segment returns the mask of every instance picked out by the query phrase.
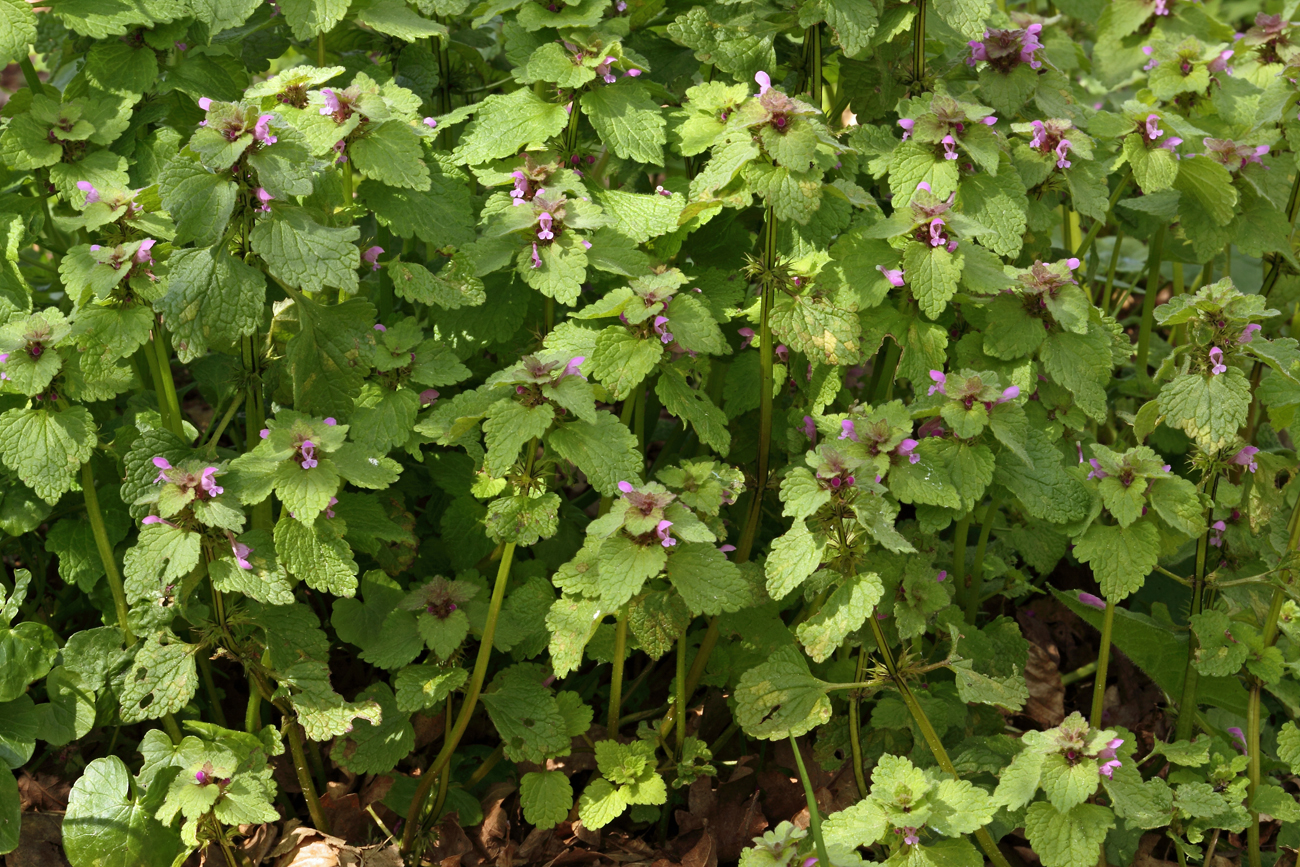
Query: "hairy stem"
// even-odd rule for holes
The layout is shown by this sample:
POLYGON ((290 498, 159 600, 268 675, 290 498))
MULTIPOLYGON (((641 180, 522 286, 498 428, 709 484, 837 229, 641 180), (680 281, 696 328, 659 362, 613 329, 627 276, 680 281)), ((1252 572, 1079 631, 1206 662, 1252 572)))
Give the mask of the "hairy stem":
MULTIPOLYGON (((1124 234, 1120 228, 1114 236, 1114 243, 1108 266, 1105 285, 1100 298, 1093 300, 1093 303, 1100 302, 1103 315, 1109 313, 1115 278, 1124 234)), ((1089 291, 1091 301, 1091 285, 1089 291)))
POLYGON ((619 711, 622 700, 622 688, 627 644, 628 622, 628 611, 626 605, 618 612, 616 623, 614 655, 610 691, 608 719, 608 737, 616 737, 619 721, 619 711))
POLYGON ((216 444, 228 426, 239 409, 240 401, 236 395, 215 428, 211 428, 205 439, 205 444, 209 450, 215 452, 216 444))
POLYGON ((171 431, 184 441, 187 440, 183 425, 183 418, 172 372, 171 363, 166 343, 166 334, 161 320, 155 320, 153 334, 150 343, 157 361, 161 387, 160 402, 165 399, 170 417, 164 419, 171 431))
POLYGON ((954 550, 953 555, 952 580, 956 581, 956 588, 963 599, 967 599, 973 590, 966 571, 966 559, 968 544, 968 536, 973 513, 968 511, 955 525, 952 542, 954 550))
POLYGON ((579 92, 575 91, 571 97, 570 111, 564 140, 566 156, 571 156, 576 153, 578 142, 581 112, 579 97, 579 92))
MULTIPOLYGON (((1286 211, 1290 228, 1292 232, 1298 215, 1300 211, 1300 171, 1298 171, 1292 185, 1286 211)), ((1261 293, 1267 300, 1276 285, 1280 277, 1282 265, 1282 256, 1274 252, 1269 271, 1264 280, 1261 289, 1261 293)))
POLYGON ((255 734, 262 728, 261 715, 261 694, 255 677, 249 674, 249 696, 245 712, 245 731, 251 734, 255 734))
POLYGON ((128 607, 122 578, 117 566, 98 499, 92 464, 88 461, 82 465, 81 480, 88 519, 90 523, 98 552, 104 567, 107 580, 113 597, 118 626, 122 631, 127 647, 133 646, 135 639, 128 624, 128 607))
POLYGON ((282 727, 289 741, 291 755, 297 779, 307 804, 309 813, 315 827, 326 834, 330 833, 331 825, 323 810, 313 782, 304 748, 304 736, 303 731, 297 720, 291 716, 286 716, 282 727))
MULTIPOLYGON (((445 804, 450 783, 451 773, 450 762, 443 769, 439 780, 437 796, 429 815, 430 820, 436 822, 445 804)), ((454 692, 448 695, 446 705, 446 720, 452 719, 454 715, 454 692)))
MULTIPOLYGON (((1189 645, 1184 677, 1184 684, 1180 700, 1176 728, 1176 737, 1180 740, 1190 739, 1196 716, 1196 700, 1199 672, 1195 666, 1196 653, 1200 645, 1194 631, 1189 629, 1189 645)), ((1190 615, 1195 616, 1203 611, 1204 584, 1213 516, 1213 506, 1219 477, 1216 473, 1210 489, 1210 506, 1206 509, 1205 523, 1206 529, 1198 541, 1196 557, 1196 570, 1192 585, 1190 615)))
MULTIPOLYGON (((861 741, 860 698, 857 691, 852 691, 848 698, 849 722, 849 732, 854 776, 860 798, 865 797, 867 793, 861 741)), ((854 680, 860 683, 865 678, 867 657, 866 649, 860 646, 854 680)))
MULTIPOLYGON (((472 717, 486 676, 492 650, 496 627, 498 622, 516 546, 515 542, 508 542, 504 547, 475 664, 461 710, 452 729, 445 735, 442 749, 421 778, 421 784, 412 800, 403 834, 401 850, 404 857, 409 855, 423 809, 433 783, 450 760, 472 717)), ((535 440, 529 447, 535 451, 535 440)))
POLYGON ((1101 643, 1095 669, 1096 673, 1094 685, 1090 717, 1090 726, 1095 729, 1101 728, 1109 660, 1115 611, 1115 602, 1107 598, 1101 633, 1101 643))
POLYGON ((682 628, 678 637, 676 659, 676 717, 677 735, 676 746, 678 757, 683 755, 686 736, 686 719, 685 708, 688 698, 686 694, 686 680, 687 670, 686 661, 688 624, 682 628))
POLYGON ((1154 320, 1155 299, 1161 284, 1160 272, 1165 234, 1165 227, 1162 223, 1158 228, 1150 243, 1147 268, 1148 274, 1146 289, 1143 300, 1142 314, 1136 351, 1135 366, 1138 377, 1143 380, 1150 379, 1147 366, 1151 334, 1154 320))
POLYGON ((976 549, 975 558, 972 566, 968 592, 965 602, 965 618, 968 623, 975 624, 983 589, 984 565, 988 541, 1000 504, 997 498, 993 497, 987 505, 985 517, 981 527, 976 549))
POLYGON ((913 78, 919 82, 923 77, 925 72, 925 52, 926 18, 927 9, 926 0, 916 0, 917 10, 913 26, 913 78))
POLYGON ((805 795, 809 816, 809 828, 813 837, 819 863, 827 867, 831 864, 822 833, 820 813, 816 802, 815 793, 809 776, 796 738, 794 734, 790 734, 789 740, 805 795))

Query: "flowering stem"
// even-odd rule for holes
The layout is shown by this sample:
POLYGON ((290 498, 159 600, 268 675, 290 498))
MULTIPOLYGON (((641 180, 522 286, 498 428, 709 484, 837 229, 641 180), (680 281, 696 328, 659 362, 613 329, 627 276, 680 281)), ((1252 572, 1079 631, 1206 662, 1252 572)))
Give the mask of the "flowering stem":
POLYGON ((245 731, 251 734, 256 734, 261 728, 261 696, 256 679, 251 673, 248 678, 250 686, 249 697, 245 713, 245 731))
POLYGON ((123 633, 126 647, 130 647, 136 642, 128 624, 128 607, 122 578, 118 570, 112 546, 109 541, 103 516, 98 500, 92 464, 88 461, 82 465, 81 480, 87 512, 98 552, 104 567, 108 583, 113 596, 118 625, 123 633))
POLYGON ((156 356, 161 384, 160 402, 165 398, 170 418, 164 418, 165 423, 182 441, 186 440, 183 424, 183 418, 172 373, 170 358, 166 344, 166 334, 161 320, 155 320, 152 338, 150 344, 156 356))
POLYGON ((1162 224, 1158 228, 1150 244, 1147 269, 1148 277, 1143 303, 1135 363, 1137 374, 1142 380, 1147 380, 1149 376, 1147 365, 1151 333, 1154 319, 1155 299, 1161 284, 1160 272, 1166 227, 1162 224))
POLYGON ((324 833, 329 834, 331 830, 330 822, 323 810, 312 779, 305 754, 303 730, 293 715, 286 715, 282 728, 288 739, 295 772, 303 795, 307 803, 309 813, 316 828, 324 833))
MULTIPOLYGON (((1180 740, 1190 739, 1196 716, 1196 698, 1199 673, 1195 665, 1196 655, 1199 645, 1195 632, 1189 628, 1189 647, 1176 727, 1176 738, 1180 740)), ((1196 571, 1191 590, 1192 594, 1189 616, 1194 616, 1202 613, 1204 584, 1213 517, 1213 503, 1216 495, 1219 476, 1216 474, 1210 490, 1210 505, 1206 511, 1206 530, 1198 541, 1196 559, 1196 571)))
MULTIPOLYGON (((863 755, 861 742, 860 701, 858 694, 855 690, 848 696, 849 722, 849 732, 855 782, 859 792, 859 797, 866 797, 867 791, 863 762, 863 755)), ((862 683, 866 674, 867 655, 864 647, 860 646, 854 680, 862 683)))
POLYGON ((317 33, 317 66, 323 68, 326 64, 325 32, 317 33))
POLYGON ((997 515, 1000 504, 997 497, 992 497, 986 508, 986 513, 981 528, 977 544, 974 562, 971 569, 970 584, 965 602, 965 620, 974 625, 982 596, 985 554, 993 523, 997 515))
POLYGON ((925 71, 925 48, 924 44, 926 29, 926 15, 927 9, 926 0, 916 0, 917 10, 914 26, 913 60, 914 80, 921 81, 925 71))
MULTIPOLYGON (((960 778, 937 733, 906 682, 900 675, 894 658, 878 621, 873 615, 867 619, 886 668, 893 682, 941 769, 956 779, 960 778)), ((982 827, 975 832, 980 847, 995 867, 1010 867, 1006 859, 986 829, 982 827)))
POLYGON ((804 78, 810 94, 811 102, 819 111, 823 109, 823 94, 822 47, 820 24, 813 24, 805 30, 804 42, 805 46, 805 65, 804 78))
POLYGON ((1105 285, 1100 298, 1093 300, 1091 296, 1091 285, 1089 289, 1090 300, 1100 304, 1103 315, 1109 313, 1110 301, 1113 291, 1113 287, 1124 234, 1123 229, 1117 229, 1114 239, 1114 243, 1108 267, 1105 285))
MULTIPOLYGON (((1246 747, 1248 758, 1248 802, 1252 803, 1261 778, 1260 724, 1263 682, 1253 675, 1249 679, 1250 690, 1248 700, 1246 747)), ((1278 639, 1280 612, 1287 597, 1286 588, 1279 586, 1274 589, 1267 615, 1263 624, 1263 647, 1272 647, 1278 639)), ((1251 821, 1248 831, 1248 855, 1250 867, 1260 867, 1260 824, 1259 813, 1252 808, 1250 812, 1251 821)), ((1292 556, 1300 547, 1300 500, 1291 515, 1288 527, 1288 551, 1292 556)), ((1294 579, 1294 571, 1288 570, 1285 574, 1284 582, 1289 585, 1294 579)))
POLYGON ((900 356, 900 345, 891 338, 885 338, 888 342, 886 346, 882 348, 882 355, 878 356, 881 365, 879 376, 875 383, 875 387, 872 392, 876 403, 883 403, 888 401, 892 395, 896 370, 900 356))
POLYGON ((1101 643, 1096 668, 1090 719, 1090 726, 1095 729, 1101 728, 1109 660, 1115 611, 1115 602, 1107 598, 1101 633, 1101 643))
POLYGON ((215 451, 217 442, 220 438, 238 410, 240 402, 237 395, 232 398, 230 405, 215 428, 211 429, 208 435, 205 439, 205 444, 211 451, 215 451))
MULTIPOLYGON (((421 782, 408 811, 401 846, 402 857, 409 855, 424 806, 434 782, 448 764, 473 715, 485 679, 492 650, 495 632, 517 543, 509 542, 504 547, 475 664, 462 707, 452 730, 445 735, 442 749, 421 778, 421 782)), ((537 444, 534 440, 530 445, 529 470, 537 444)))
POLYGON ((625 605, 617 614, 613 666, 610 690, 607 732, 609 737, 615 737, 618 729, 620 706, 622 702, 622 690, 628 627, 628 611, 625 605))
POLYGON ((972 588, 971 580, 966 571, 966 562, 968 535, 973 513, 968 511, 956 524, 952 541, 953 547, 953 579, 956 583, 956 589, 964 600, 969 598, 972 588))
POLYGON ((676 694, 675 698, 677 735, 676 744, 677 753, 680 759, 683 753, 686 736, 685 706, 688 699, 686 692, 686 682, 687 670, 686 661, 688 624, 680 630, 677 643, 676 664, 676 694))
POLYGON ((819 864, 827 867, 831 866, 822 832, 820 816, 813 787, 805 766, 795 734, 789 734, 789 740, 805 795, 807 807, 809 812, 809 826, 814 842, 819 864))
POLYGON ((575 91, 571 99, 570 110, 565 136, 565 156, 572 156, 577 149, 581 112, 578 92, 575 91))

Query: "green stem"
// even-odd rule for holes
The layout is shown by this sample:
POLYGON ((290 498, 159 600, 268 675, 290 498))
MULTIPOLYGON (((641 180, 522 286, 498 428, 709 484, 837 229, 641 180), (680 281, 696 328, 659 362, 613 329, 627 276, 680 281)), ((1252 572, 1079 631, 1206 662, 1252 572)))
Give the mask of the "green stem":
POLYGON ((464 785, 464 789, 468 790, 471 789, 484 779, 487 775, 501 760, 504 756, 504 745, 498 745, 494 750, 479 766, 468 779, 464 785))
MULTIPOLYGON (((430 820, 436 822, 444 807, 450 783, 451 773, 450 762, 443 769, 439 782, 438 792, 432 809, 429 814, 430 820)), ((453 719, 454 714, 454 693, 447 696, 445 720, 453 719)))
POLYGON ((233 419, 239 408, 240 401, 237 395, 232 398, 230 405, 215 428, 211 429, 205 439, 205 444, 211 451, 215 451, 216 445, 222 435, 227 427, 233 419))
POLYGON ((249 696, 245 714, 245 731, 251 734, 256 734, 262 728, 261 715, 261 695, 255 677, 250 674, 249 679, 249 696))
POLYGON ((25 54, 18 62, 28 87, 32 91, 39 94, 44 92, 43 86, 29 56, 25 54))
POLYGON ((887 402, 892 395, 896 370, 901 352, 900 345, 891 338, 885 338, 888 342, 887 347, 884 347, 879 379, 872 391, 874 402, 878 404, 887 402))
POLYGON ((986 508, 986 514, 982 524, 977 544, 974 562, 971 571, 970 590, 966 599, 965 616, 968 623, 975 624, 983 589, 985 555, 989 538, 1000 504, 998 498, 992 497, 986 508))
POLYGON ((972 584, 966 569, 966 560, 968 545, 968 536, 973 512, 967 512, 958 522, 955 526, 953 538, 953 568, 952 578, 956 583, 956 587, 964 600, 968 599, 973 590, 972 584))
MULTIPOLYGON (((1189 629, 1189 645, 1184 677, 1184 684, 1180 700, 1176 728, 1176 739, 1181 740, 1190 740, 1196 717, 1196 700, 1199 672, 1195 666, 1196 656, 1199 645, 1195 632, 1189 629)), ((1191 589, 1190 617, 1199 615, 1203 610, 1204 580, 1208 556, 1209 539, 1212 531, 1213 511, 1219 477, 1216 473, 1210 492, 1210 506, 1206 509, 1205 521, 1206 529, 1198 541, 1196 557, 1196 570, 1191 589)))
POLYGON ((676 659, 676 723, 677 730, 676 749, 679 757, 683 754, 686 735, 686 719, 685 708, 688 698, 686 694, 686 684, 687 668, 686 664, 687 642, 687 632, 689 624, 681 629, 678 637, 676 659))
POLYGON ((317 35, 317 66, 323 68, 326 64, 325 32, 322 32, 317 35))
POLYGON ((126 647, 132 646, 135 640, 128 623, 128 607, 122 578, 117 566, 112 546, 109 541, 105 523, 98 499, 94 474, 91 464, 88 460, 82 467, 81 480, 86 508, 98 552, 104 567, 106 576, 114 601, 118 627, 122 630, 126 647))
POLYGON ((813 837, 819 863, 825 867, 830 867, 831 863, 828 854, 822 832, 820 815, 812 783, 805 766, 796 737, 793 733, 789 735, 789 740, 805 795, 809 816, 809 827, 813 837))
POLYGON ((617 613, 614 652, 612 670, 607 728, 609 737, 616 737, 619 723, 619 711, 622 701, 622 688, 627 644, 628 622, 628 611, 626 605, 617 613))
POLYGON ((805 30, 805 81, 810 94, 812 105, 820 111, 823 110, 823 99, 824 79, 822 67, 822 45, 820 24, 813 24, 805 30))
POLYGON ((917 8, 916 18, 914 22, 913 59, 914 80, 919 81, 923 78, 925 71, 925 48, 924 44, 926 32, 926 17, 927 9, 926 0, 916 0, 917 8))
POLYGON ((574 91, 571 100, 571 106, 565 136, 565 157, 575 154, 577 149, 581 114, 580 101, 580 92, 574 91))
MULTIPOLYGON (((449 762, 473 715, 487 672, 497 625, 517 543, 509 542, 504 547, 474 668, 462 707, 453 728, 445 737, 441 751, 422 777, 420 786, 411 803, 400 849, 404 857, 410 853, 422 811, 434 781, 449 762)), ((536 443, 530 447, 535 451, 536 443)))
POLYGON ((1061 682, 1063 686, 1067 686, 1084 679, 1092 675, 1097 671, 1098 665, 1097 660, 1083 666, 1073 671, 1061 675, 1061 682))
POLYGON ((1115 602, 1107 598, 1101 633, 1101 641, 1096 668, 1096 675, 1094 685, 1090 718, 1090 726, 1094 729, 1101 729, 1106 687, 1107 673, 1112 640, 1112 635, 1115 611, 1115 602))
MULTIPOLYGON (((1100 231, 1108 220, 1100 220, 1093 223, 1075 254, 1079 258, 1085 258, 1100 231)), ((1132 180, 1131 171, 1121 180, 1112 194, 1108 203, 1107 218, 1119 200, 1126 191, 1132 180)))
MULTIPOLYGON (((1253 809, 1253 800, 1261 779, 1261 754, 1260 745, 1261 707, 1263 684, 1257 677, 1251 676, 1247 718, 1246 746, 1248 758, 1248 801, 1252 806, 1250 813, 1251 821, 1248 831, 1248 856, 1250 867, 1260 867, 1260 824, 1259 813, 1253 809)), ((1277 586, 1274 590, 1263 626, 1263 643, 1265 648, 1272 647, 1278 639, 1280 611, 1288 595, 1284 586, 1277 586)), ((1300 547, 1300 501, 1298 501, 1289 520, 1289 553, 1293 556, 1300 547)), ((1285 574, 1284 583, 1290 585, 1294 579, 1294 573, 1289 570, 1285 574)))
MULTIPOLYGON (((867 618, 883 661, 894 685, 898 690, 913 719, 941 769, 956 779, 960 778, 937 733, 905 680, 900 676, 897 665, 878 620, 874 616, 867 618)), ((987 857, 997 867, 1009 867, 1008 861, 999 849, 986 828, 982 827, 976 831, 977 841, 987 857)))
POLYGON ((165 399, 170 418, 163 418, 170 430, 182 440, 186 441, 183 423, 183 418, 173 377, 170 359, 166 344, 166 337, 163 324, 160 320, 155 320, 153 333, 150 342, 151 348, 155 355, 161 387, 160 402, 165 399))
MULTIPOLYGON (((761 280, 760 335, 760 422, 758 450, 758 466, 754 494, 737 552, 736 563, 747 562, 761 522, 763 500, 769 473, 773 409, 774 355, 773 338, 770 326, 770 316, 774 303, 775 286, 773 280, 766 276, 761 280)), ((776 261, 777 218, 772 208, 766 210, 763 263, 765 272, 770 272, 776 261)))
POLYGON ((211 705, 215 723, 223 728, 227 727, 226 716, 213 677, 209 659, 201 654, 199 654, 196 661, 211 705))
POLYGON ((304 736, 302 728, 292 716, 285 716, 283 729, 289 740, 291 754, 297 779, 308 807, 309 814, 317 830, 329 834, 331 830, 330 822, 324 812, 314 786, 304 749, 304 736))
MULTIPOLYGON (((1261 294, 1267 299, 1273 290, 1280 276, 1282 264, 1282 256, 1274 252, 1269 272, 1264 279, 1261 289, 1261 294)), ((1298 171, 1292 185, 1287 207, 1288 221, 1292 231, 1297 218, 1297 214, 1300 210, 1300 171, 1298 171)))
POLYGON ((1148 263, 1147 267, 1148 275, 1146 290, 1144 295, 1141 321, 1136 352, 1135 364, 1138 377, 1144 381, 1149 379, 1147 365, 1152 327, 1154 321, 1155 299, 1160 287, 1161 279, 1160 271, 1166 227, 1162 224, 1158 228, 1150 243, 1148 263))
POLYGON ((1124 234, 1123 229, 1118 229, 1114 237, 1114 244, 1109 262, 1104 290, 1100 298, 1094 300, 1094 304, 1099 301, 1103 314, 1108 314, 1113 291, 1113 287, 1124 234))
MULTIPOLYGON (((849 730, 854 776, 860 798, 865 798, 868 790, 866 783, 861 739, 860 700, 858 693, 854 691, 848 696, 849 722, 849 730)), ((859 682, 863 681, 866 671, 867 654, 864 647, 860 646, 854 680, 859 682)))

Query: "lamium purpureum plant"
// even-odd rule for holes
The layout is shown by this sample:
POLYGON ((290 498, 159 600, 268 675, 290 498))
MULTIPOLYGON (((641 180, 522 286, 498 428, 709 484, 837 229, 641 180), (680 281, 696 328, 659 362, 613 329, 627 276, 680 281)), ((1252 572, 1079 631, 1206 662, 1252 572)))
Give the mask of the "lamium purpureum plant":
POLYGON ((737 858, 747 867, 1016 863, 1030 852, 1046 867, 1166 861, 1276 865, 1299 847, 1300 485, 1294 433, 1300 402, 1300 261, 1296 258, 1300 57, 1296 3, 1203 4, 1164 0, 754 2, 328 0, 0 3, 0 388, 0 854, 31 844, 32 809, 64 808, 62 847, 71 865, 246 863, 258 841, 302 825, 276 857, 325 846, 338 861, 428 863, 456 855, 457 828, 478 825, 490 858, 550 862, 577 844, 684 858, 737 858))

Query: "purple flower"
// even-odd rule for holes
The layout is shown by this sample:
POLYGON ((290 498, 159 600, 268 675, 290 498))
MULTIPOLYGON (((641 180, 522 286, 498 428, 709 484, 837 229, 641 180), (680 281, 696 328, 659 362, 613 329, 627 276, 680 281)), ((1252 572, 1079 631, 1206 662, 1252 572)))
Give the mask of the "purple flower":
POLYGON ((532 262, 532 268, 536 269, 541 268, 543 263, 539 256, 537 244, 534 242, 532 245, 532 252, 531 256, 532 262))
POLYGON ((928 182, 922 181, 917 184, 916 191, 924 191, 928 193, 933 191, 928 182))
POLYGON ((552 215, 548 212, 543 211, 538 218, 539 229, 536 236, 541 240, 550 240, 554 238, 554 234, 552 230, 553 220, 552 215))
POLYGON ((765 71, 760 71, 755 74, 754 79, 760 88, 759 95, 763 95, 771 89, 771 82, 770 77, 765 71))
POLYGON ((383 333, 387 331, 387 329, 385 325, 377 323, 373 326, 373 330, 383 333))
POLYGON ((755 333, 753 329, 747 327, 738 328, 738 334, 743 338, 740 347, 742 351, 751 344, 755 337, 755 333))
POLYGON ((916 846, 919 842, 919 837, 915 828, 904 828, 904 843, 910 846, 916 846))
POLYGON ((203 770, 199 770, 194 773, 195 780, 198 785, 206 785, 209 781, 209 774, 203 770))
POLYGON ((337 505, 338 501, 337 497, 331 497, 328 505, 325 511, 326 517, 331 519, 335 518, 335 513, 332 508, 335 505, 337 505))
POLYGON ((585 239, 581 239, 581 243, 585 249, 589 250, 592 246, 591 242, 585 239))
POLYGON ((275 144, 278 140, 277 137, 271 134, 269 128, 269 124, 273 119, 273 115, 267 114, 262 114, 257 121, 253 133, 255 140, 267 145, 275 144))
POLYGON ((347 145, 346 140, 339 140, 333 147, 334 152, 339 155, 336 161, 336 164, 340 165, 347 162, 347 157, 345 152, 347 145))
POLYGON ((1106 746, 1098 754, 1097 758, 1104 762, 1098 767, 1098 772, 1109 779, 1113 777, 1113 772, 1122 765, 1122 761, 1117 758, 1116 751, 1123 743, 1123 739, 1115 738, 1108 742, 1106 746))
POLYGON ((811 867, 818 863, 818 859, 815 855, 805 859, 801 866, 802 867, 811 867))
POLYGON ((1249 472, 1253 473, 1257 471, 1258 467, 1254 456, 1260 451, 1257 447, 1246 445, 1232 457, 1230 463, 1247 467, 1249 472))
POLYGON ((1056 145, 1055 152, 1058 158, 1056 165, 1062 169, 1068 168, 1073 164, 1066 158, 1072 143, 1067 139, 1063 139, 1056 145))
POLYGON ((839 440, 848 439, 854 442, 860 442, 859 438, 857 434, 854 421, 850 419, 846 419, 841 422, 841 433, 838 438, 839 440))
POLYGON ((133 258, 135 263, 140 264, 152 264, 154 260, 151 255, 151 249, 157 243, 153 238, 148 238, 142 241, 133 258))
POLYGON ((666 316, 659 315, 655 317, 653 325, 654 333, 660 336, 660 339, 663 344, 668 344, 673 341, 674 335, 665 328, 669 320, 666 316))
POLYGON ((616 77, 610 71, 611 65, 617 62, 617 58, 612 56, 607 56, 602 64, 600 64, 595 68, 595 72, 608 84, 612 84, 616 81, 616 77))
POLYGON ((336 425, 337 421, 332 417, 328 417, 323 420, 324 424, 331 427, 336 425))
POLYGON ((1106 609, 1106 604, 1104 600, 1092 594, 1085 592, 1079 592, 1078 601, 1084 604, 1097 609, 1102 610, 1106 609))
POLYGON ((1031 126, 1034 130, 1034 134, 1030 141, 1029 146, 1036 149, 1040 148, 1044 145, 1046 138, 1046 131, 1043 122, 1039 120, 1035 120, 1031 122, 1031 126))
POLYGON ((626 481, 620 481, 617 486, 620 491, 625 494, 631 494, 635 489, 633 485, 626 481))
POLYGON ((806 437, 815 441, 816 435, 816 427, 814 419, 810 416, 805 415, 802 430, 806 437))
POLYGON ((779 362, 784 364, 788 362, 788 355, 789 351, 788 347, 783 344, 778 344, 774 350, 774 356, 779 362))
POLYGON ((1256 323, 1252 323, 1247 325, 1242 334, 1238 337, 1237 342, 1240 345, 1249 344, 1253 339, 1255 333, 1261 330, 1262 326, 1256 323))
POLYGON ((1248 753, 1248 745, 1244 734, 1241 728, 1237 727, 1230 727, 1225 730, 1232 735, 1233 739, 1239 743, 1239 747, 1244 755, 1248 753))
POLYGON ((156 484, 167 481, 166 470, 173 469, 165 457, 157 456, 152 459, 152 462, 160 471, 153 484, 156 484))
POLYGON ((909 463, 914 464, 919 463, 921 457, 913 452, 918 445, 918 441, 910 438, 905 438, 895 450, 895 453, 903 457, 907 457, 909 463))
POLYGON ((1233 74, 1233 68, 1228 66, 1228 62, 1233 56, 1235 52, 1230 50, 1223 50, 1215 59, 1211 60, 1207 66, 1207 70, 1211 73, 1218 73, 1223 72, 1230 76, 1233 74))
POLYGON ((1074 270, 1080 267, 1081 262, 1078 258, 1072 257, 1066 260, 1067 267, 1071 270, 1074 270))
POLYGON ((76 184, 77 188, 86 194, 85 204, 89 205, 100 201, 100 196, 94 185, 87 181, 78 181, 76 184))
POLYGON ((432 117, 425 117, 422 122, 426 126, 431 129, 437 128, 438 123, 436 119, 432 117))
POLYGON ((903 129, 903 135, 902 140, 905 141, 911 136, 914 127, 915 121, 911 119, 904 118, 897 120, 897 124, 903 129))
POLYGON ((1020 390, 1018 386, 1013 385, 1003 390, 1000 398, 994 403, 998 404, 1002 404, 1020 397, 1020 390))
POLYGON ((1219 520, 1211 524, 1211 529, 1215 531, 1208 542, 1213 546, 1221 547, 1223 543, 1223 535, 1226 530, 1226 524, 1224 520, 1219 520))
POLYGON ((942 371, 936 370, 931 370, 928 375, 934 384, 929 389, 927 394, 932 395, 937 392, 941 394, 946 394, 945 388, 946 384, 946 376, 942 371))
POLYGON ((1223 360, 1223 351, 1217 346, 1211 349, 1209 353, 1209 358, 1212 363, 1211 372, 1212 375, 1219 375, 1227 372, 1227 367, 1223 360))
POLYGON ((665 519, 658 522, 655 531, 656 536, 661 540, 661 544, 664 548, 675 546, 676 540, 669 534, 669 529, 672 525, 671 521, 665 519))
POLYGON ((218 472, 218 468, 210 466, 205 468, 202 472, 200 480, 200 488, 206 492, 210 496, 220 496, 224 491, 222 487, 216 484, 214 476, 218 472))
POLYGON ((270 433, 269 429, 264 428, 259 431, 259 435, 261 439, 267 439, 270 433))
POLYGON ((938 247, 944 245, 946 239, 941 229, 946 225, 942 218, 936 217, 929 223, 929 239, 931 247, 938 247))
POLYGON ((209 98, 205 97, 200 97, 197 102, 200 109, 206 112, 210 110, 211 105, 213 101, 209 98))
POLYGON ((569 376, 576 376, 586 381, 586 377, 580 371, 580 366, 585 360, 585 356, 575 356, 568 361, 557 382, 569 376))
POLYGON ((945 151, 944 160, 956 160, 958 157, 955 146, 955 138, 950 134, 945 136, 941 141, 945 151))
POLYGON ((362 260, 371 265, 371 271, 377 271, 381 268, 377 261, 378 256, 384 252, 384 248, 377 246, 372 246, 365 251, 361 255, 362 260))
POLYGON ((251 562, 247 559, 253 552, 253 548, 241 542, 236 541, 232 541, 232 549, 236 563, 240 569, 249 570, 253 568, 251 562))
POLYGON ((725 544, 718 547, 718 551, 725 554, 736 551, 735 545, 725 544))
POLYGON ((1096 459, 1090 459, 1088 462, 1092 468, 1086 478, 1089 479, 1097 479, 1099 480, 1108 477, 1108 475, 1102 468, 1098 460, 1096 459))
POLYGON ((946 570, 941 570, 936 577, 936 582, 941 583, 946 580, 947 576, 946 570))
POLYGON ((1029 64, 1034 70, 1042 67, 1042 62, 1035 59, 1035 51, 1045 46, 1037 38, 1042 29, 1042 24, 1034 23, 1025 28, 1020 55, 1021 62, 1029 64))
POLYGON ((259 204, 258 211, 270 212, 269 202, 276 198, 262 187, 257 187, 254 194, 259 204))
POLYGON ((337 113, 341 111, 342 105, 335 92, 331 89, 325 87, 321 92, 325 102, 319 113, 323 116, 337 113))
POLYGON ((1145 121, 1145 129, 1148 139, 1153 141, 1159 138, 1165 134, 1159 125, 1160 117, 1156 114, 1150 114, 1145 121))
POLYGON ((178 528, 177 525, 170 522, 158 516, 150 515, 142 519, 142 524, 147 525, 161 524, 170 527, 174 529, 178 528))
POLYGON ((305 469, 310 469, 318 466, 318 461, 314 456, 315 446, 310 440, 306 440, 302 443, 301 450, 302 459, 301 466, 305 469))
MULTIPOLYGON (((1175 152, 1175 149, 1184 141, 1182 139, 1176 136, 1171 136, 1163 141, 1159 146, 1171 152, 1175 152)), ((1176 152, 1174 156, 1178 156, 1176 152)))
POLYGON ((664 197, 672 197, 672 192, 665 189, 662 185, 658 185, 655 190, 656 194, 660 195, 664 197))
POLYGON ((422 406, 429 406, 437 400, 440 394, 436 389, 427 389, 419 393, 419 399, 422 406))
POLYGON ((900 288, 906 284, 904 278, 905 272, 901 269, 892 269, 888 270, 882 265, 875 266, 893 287, 900 288))

